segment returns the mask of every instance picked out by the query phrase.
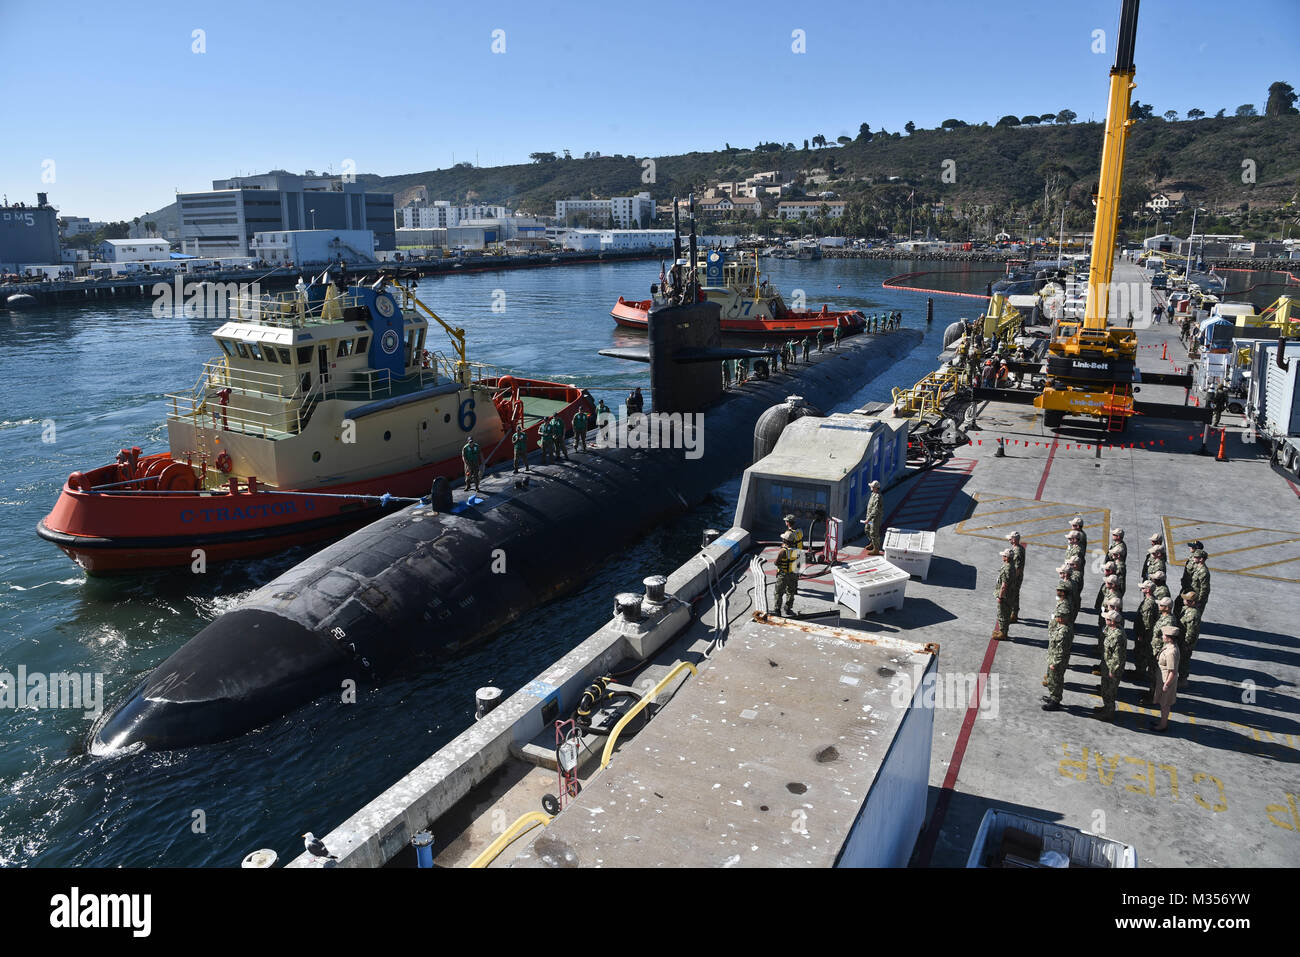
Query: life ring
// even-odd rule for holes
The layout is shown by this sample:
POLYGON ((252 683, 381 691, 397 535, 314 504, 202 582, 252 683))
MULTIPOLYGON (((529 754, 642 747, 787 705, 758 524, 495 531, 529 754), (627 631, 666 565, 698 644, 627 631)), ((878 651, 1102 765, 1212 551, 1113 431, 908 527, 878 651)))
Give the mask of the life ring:
POLYGON ((215 460, 215 467, 223 473, 228 474, 232 471, 233 465, 232 459, 228 452, 222 451, 215 460))

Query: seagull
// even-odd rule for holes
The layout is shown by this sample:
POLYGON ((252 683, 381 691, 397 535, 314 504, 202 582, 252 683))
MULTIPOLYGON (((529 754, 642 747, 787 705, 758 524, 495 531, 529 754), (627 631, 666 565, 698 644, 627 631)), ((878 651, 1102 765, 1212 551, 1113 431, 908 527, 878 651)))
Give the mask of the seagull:
POLYGON ((331 861, 336 861, 337 857, 330 853, 322 841, 309 831, 303 835, 305 849, 313 856, 319 858, 325 858, 331 861))

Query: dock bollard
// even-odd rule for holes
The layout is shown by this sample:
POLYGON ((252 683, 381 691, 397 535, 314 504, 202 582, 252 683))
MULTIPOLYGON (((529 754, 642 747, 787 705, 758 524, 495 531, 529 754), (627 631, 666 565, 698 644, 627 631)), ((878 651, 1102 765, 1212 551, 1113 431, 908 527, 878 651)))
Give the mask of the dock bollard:
POLYGON ((489 713, 500 703, 502 692, 499 688, 487 686, 477 689, 475 696, 476 707, 475 720, 480 720, 489 713))
POLYGON ((633 593, 619 593, 615 598, 615 616, 627 622, 638 622, 642 620, 642 600, 640 595, 633 593))
POLYGON ((662 604, 665 600, 665 591, 667 578, 661 575, 653 575, 643 579, 645 590, 645 601, 654 604, 662 604))
POLYGON ((427 830, 421 830, 411 837, 411 844, 416 852, 417 868, 433 868, 433 834, 427 830))

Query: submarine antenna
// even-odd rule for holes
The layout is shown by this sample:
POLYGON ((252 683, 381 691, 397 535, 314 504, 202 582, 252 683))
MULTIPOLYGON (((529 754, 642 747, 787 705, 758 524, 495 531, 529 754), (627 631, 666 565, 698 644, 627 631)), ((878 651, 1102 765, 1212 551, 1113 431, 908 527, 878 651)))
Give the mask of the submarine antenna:
POLYGON ((695 303, 698 299, 698 281, 697 242, 694 197, 693 191, 688 197, 689 207, 689 258, 688 273, 689 277, 688 286, 688 302, 695 303))
POLYGON ((673 196, 673 218, 674 240, 674 267, 680 261, 682 252, 681 248, 680 225, 680 217, 679 200, 677 196, 673 196))

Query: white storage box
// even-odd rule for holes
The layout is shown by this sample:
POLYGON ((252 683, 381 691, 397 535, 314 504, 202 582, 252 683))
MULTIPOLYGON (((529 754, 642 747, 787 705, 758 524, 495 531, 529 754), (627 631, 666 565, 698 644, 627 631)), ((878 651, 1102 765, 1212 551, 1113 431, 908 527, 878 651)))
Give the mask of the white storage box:
POLYGON ((881 557, 872 557, 832 568, 832 575, 835 585, 836 602, 850 609, 856 617, 862 617, 870 612, 903 607, 907 582, 911 579, 909 574, 881 557))
POLYGON ((934 554, 935 533, 931 531, 918 531, 891 527, 886 529, 884 537, 884 553, 889 562, 909 573, 925 580, 934 554))

